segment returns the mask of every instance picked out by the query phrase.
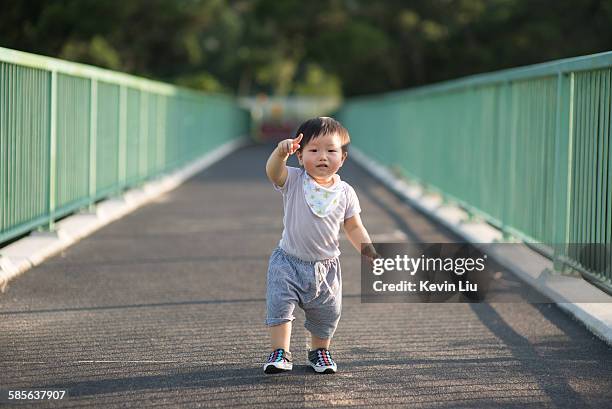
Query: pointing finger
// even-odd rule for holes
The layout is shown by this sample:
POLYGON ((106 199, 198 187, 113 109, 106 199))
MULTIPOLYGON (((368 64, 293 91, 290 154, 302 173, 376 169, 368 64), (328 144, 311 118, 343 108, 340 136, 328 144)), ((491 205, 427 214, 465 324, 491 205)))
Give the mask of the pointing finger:
POLYGON ((300 133, 297 138, 293 139, 294 144, 299 144, 299 143, 302 139, 304 134, 300 133))

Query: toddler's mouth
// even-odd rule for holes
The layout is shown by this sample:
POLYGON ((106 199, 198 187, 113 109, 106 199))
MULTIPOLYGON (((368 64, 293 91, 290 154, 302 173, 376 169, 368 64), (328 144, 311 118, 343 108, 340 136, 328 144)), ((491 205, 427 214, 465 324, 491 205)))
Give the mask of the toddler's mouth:
POLYGON ((327 168, 328 166, 329 165, 321 164, 316 166, 318 168, 323 167, 327 168))

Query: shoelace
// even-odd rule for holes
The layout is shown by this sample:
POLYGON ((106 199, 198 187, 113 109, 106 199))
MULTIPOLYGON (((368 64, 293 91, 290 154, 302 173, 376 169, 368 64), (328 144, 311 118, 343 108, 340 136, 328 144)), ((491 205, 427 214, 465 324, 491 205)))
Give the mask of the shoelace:
POLYGON ((323 350, 319 349, 318 351, 317 349, 317 357, 318 355, 317 365, 322 366, 331 366, 335 363, 331 357, 329 350, 323 350))

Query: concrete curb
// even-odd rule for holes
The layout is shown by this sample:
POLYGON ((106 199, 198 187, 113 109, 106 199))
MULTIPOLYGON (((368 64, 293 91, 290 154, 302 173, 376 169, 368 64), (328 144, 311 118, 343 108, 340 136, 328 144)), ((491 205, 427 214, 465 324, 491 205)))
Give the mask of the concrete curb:
MULTIPOLYGON (((581 278, 555 274, 552 261, 524 245, 516 245, 516 254, 498 253, 491 254, 497 261, 529 285, 555 302, 559 307, 584 324, 590 331, 612 346, 612 297, 581 278), (577 299, 597 302, 580 303, 568 301, 577 299), (520 265, 514 261, 521 259, 520 265)), ((444 204, 440 196, 424 192, 421 187, 396 178, 393 173, 355 148, 351 146, 351 157, 386 186, 411 205, 441 224, 468 242, 486 244, 502 241, 502 232, 483 221, 469 220, 467 212, 457 206, 444 204)))
POLYGON ((149 182, 141 187, 127 191, 120 197, 110 198, 99 203, 96 207, 94 212, 83 212, 72 215, 56 223, 56 230, 52 232, 33 232, 28 236, 0 249, 0 291, 4 292, 9 281, 24 272, 35 266, 104 226, 118 219, 182 184, 186 180, 221 159, 247 142, 247 137, 242 137, 222 145, 201 158, 170 174, 149 182))

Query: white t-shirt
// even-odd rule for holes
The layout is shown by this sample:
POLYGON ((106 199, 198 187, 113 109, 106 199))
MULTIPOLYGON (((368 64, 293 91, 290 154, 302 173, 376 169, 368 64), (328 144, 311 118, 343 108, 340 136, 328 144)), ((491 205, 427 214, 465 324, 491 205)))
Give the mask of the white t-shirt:
POLYGON ((339 179, 335 182, 340 184, 344 191, 339 197, 339 203, 333 211, 325 217, 316 216, 309 207, 304 196, 303 179, 306 173, 304 169, 287 166, 288 173, 286 181, 282 188, 274 185, 275 189, 281 192, 283 197, 284 213, 283 222, 284 228, 279 245, 284 251, 296 257, 306 261, 317 261, 336 257, 340 255, 339 244, 339 236, 341 227, 345 220, 361 212, 358 198, 353 188, 347 183, 339 179))

